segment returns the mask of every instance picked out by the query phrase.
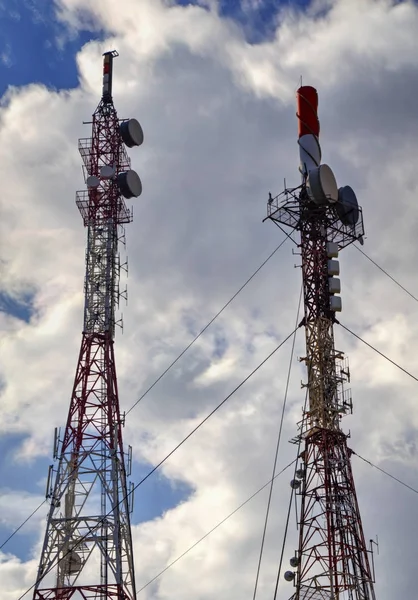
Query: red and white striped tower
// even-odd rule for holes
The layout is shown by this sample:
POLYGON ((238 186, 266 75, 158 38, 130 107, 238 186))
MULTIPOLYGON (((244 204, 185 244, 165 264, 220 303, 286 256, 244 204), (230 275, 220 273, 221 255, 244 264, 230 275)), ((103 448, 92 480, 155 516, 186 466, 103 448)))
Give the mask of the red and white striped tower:
POLYGON ((341 249, 357 240, 361 241, 364 234, 362 216, 354 191, 348 186, 338 189, 333 173, 329 166, 321 164, 321 151, 319 141, 319 123, 317 115, 318 97, 315 88, 304 86, 297 91, 298 106, 301 185, 293 189, 286 190, 268 203, 268 216, 272 221, 299 231, 304 295, 304 323, 306 335, 306 352, 307 380, 308 404, 299 427, 299 434, 295 441, 301 449, 296 477, 290 484, 300 497, 299 530, 299 546, 290 563, 294 570, 285 572, 285 579, 294 584, 293 600, 375 600, 373 580, 356 494, 347 439, 340 426, 342 416, 352 411, 351 393, 346 387, 349 377, 348 363, 342 352, 335 350, 333 326, 341 307, 338 253, 341 249))
POLYGON ((33 600, 101 599, 134 600, 136 596, 130 518, 132 499, 127 481, 130 471, 131 454, 126 462, 122 440, 123 418, 120 413, 114 353, 114 340, 116 321, 115 312, 121 298, 127 295, 119 292, 119 279, 121 268, 117 243, 124 238, 124 225, 132 220, 132 212, 126 207, 125 198, 140 196, 142 182, 132 169, 125 148, 140 145, 143 140, 142 130, 137 120, 119 120, 113 104, 112 93, 113 60, 117 52, 106 52, 104 57, 102 98, 92 118, 92 136, 79 141, 87 189, 77 193, 77 204, 87 230, 84 323, 81 346, 66 427, 62 437, 55 431, 54 456, 58 464, 50 467, 47 488, 50 507, 33 600))

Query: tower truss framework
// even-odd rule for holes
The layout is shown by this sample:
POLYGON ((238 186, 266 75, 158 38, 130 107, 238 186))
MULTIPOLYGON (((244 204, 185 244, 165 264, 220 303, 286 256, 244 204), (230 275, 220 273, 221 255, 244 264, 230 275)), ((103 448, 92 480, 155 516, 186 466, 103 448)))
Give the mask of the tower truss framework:
MULTIPOLYGON (((308 405, 299 424, 298 436, 293 440, 302 449, 295 480, 290 483, 300 497, 298 549, 290 564, 296 570, 285 573, 285 579, 294 583, 293 600, 376 600, 368 550, 364 535, 351 465, 351 451, 347 445, 348 436, 341 430, 341 417, 352 412, 351 392, 347 387, 350 376, 347 360, 341 352, 335 349, 333 328, 336 321, 333 282, 337 261, 333 261, 335 253, 364 235, 362 212, 359 207, 356 223, 344 224, 340 218, 335 201, 315 202, 309 186, 309 173, 303 164, 302 173, 302 184, 296 188, 288 189, 268 202, 267 217, 280 227, 285 225, 300 233, 304 303, 304 320, 306 343, 306 357, 302 358, 307 368, 308 405)), ((316 128, 317 162, 313 161, 313 154, 307 154, 312 169, 317 169, 321 157, 318 140, 319 124, 314 123, 300 132, 310 134, 316 128)))
POLYGON ((115 328, 117 324, 115 315, 121 298, 127 295, 119 290, 120 271, 127 265, 121 265, 118 250, 119 241, 124 240, 124 225, 132 220, 132 214, 125 204, 122 182, 131 171, 121 127, 124 120, 120 120, 113 104, 111 87, 114 52, 104 54, 103 85, 102 98, 92 117, 92 136, 79 141, 79 148, 83 161, 87 190, 77 192, 76 201, 87 230, 84 318, 82 338, 66 426, 62 436, 56 431, 53 454, 58 463, 50 467, 47 489, 50 505, 33 600, 106 600, 134 600, 136 596, 130 516, 132 509, 132 493, 127 481, 131 468, 131 449, 125 454, 122 438, 123 418, 120 412, 114 349, 115 328))

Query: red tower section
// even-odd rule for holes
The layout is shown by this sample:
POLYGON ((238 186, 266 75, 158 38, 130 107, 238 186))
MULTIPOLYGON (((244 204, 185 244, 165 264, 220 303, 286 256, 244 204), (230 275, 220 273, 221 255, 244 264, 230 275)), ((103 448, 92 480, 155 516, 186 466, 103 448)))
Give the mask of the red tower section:
POLYGON ((268 203, 268 216, 274 223, 287 225, 300 232, 304 301, 304 320, 306 343, 307 386, 309 403, 299 427, 299 434, 295 441, 302 449, 295 478, 290 484, 300 497, 299 532, 299 547, 289 563, 296 570, 285 572, 285 579, 295 585, 292 600, 375 600, 375 596, 368 550, 365 542, 351 466, 351 452, 347 444, 347 436, 340 428, 341 417, 352 411, 351 395, 345 384, 349 381, 348 363, 342 352, 335 350, 333 326, 341 307, 338 253, 341 249, 357 240, 361 241, 364 233, 362 215, 353 190, 348 186, 338 188, 330 167, 320 164, 319 123, 317 116, 317 94, 315 88, 303 87, 298 90, 298 106, 301 185, 297 188, 286 190, 268 203))
POLYGON ((77 204, 87 229, 84 323, 81 346, 66 427, 62 439, 56 432, 53 455, 58 462, 50 467, 46 494, 51 501, 37 579, 34 590, 34 600, 101 599, 134 600, 136 596, 130 518, 132 506, 127 480, 130 469, 131 456, 129 451, 127 465, 122 440, 123 419, 120 413, 114 350, 115 312, 121 297, 126 297, 119 289, 120 263, 117 244, 124 236, 123 226, 131 221, 131 211, 126 207, 125 198, 140 196, 142 182, 132 169, 125 148, 140 145, 143 140, 142 130, 137 120, 119 120, 112 99, 113 60, 117 53, 109 52, 104 55, 102 99, 93 115, 91 138, 79 140, 79 148, 83 161, 87 190, 77 192, 77 204))

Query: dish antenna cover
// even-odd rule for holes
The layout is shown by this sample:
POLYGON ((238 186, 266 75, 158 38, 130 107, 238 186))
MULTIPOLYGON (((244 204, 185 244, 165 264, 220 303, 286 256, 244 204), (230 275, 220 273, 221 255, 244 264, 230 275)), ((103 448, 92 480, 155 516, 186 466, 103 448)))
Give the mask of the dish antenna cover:
POLYGON ((115 173, 115 169, 113 166, 107 165, 103 165, 100 169, 100 176, 104 179, 110 179, 114 177, 115 173))
POLYGON ((338 201, 338 189, 334 174, 330 167, 325 164, 323 164, 309 172, 308 183, 308 191, 313 201, 319 205, 323 205, 329 202, 334 203, 338 201))
POLYGON ((144 136, 142 128, 139 122, 135 119, 130 119, 130 120, 122 122, 120 126, 120 131, 122 138, 124 142, 127 147, 131 148, 135 146, 140 146, 144 140, 144 136))
POLYGON ((100 182, 99 178, 93 175, 90 175, 86 180, 87 187, 93 189, 97 188, 99 186, 100 182))
POLYGON ((142 189, 142 184, 140 179, 137 173, 133 170, 129 170, 121 173, 117 176, 117 180, 120 191, 125 198, 128 199, 140 196, 142 189))
POLYGON ((310 133, 299 138, 298 142, 299 146, 300 164, 299 169, 302 175, 308 175, 309 171, 313 170, 319 166, 321 162, 321 149, 318 138, 310 133))
POLYGON ((359 219, 359 208, 356 194, 350 186, 343 186, 338 191, 338 201, 336 205, 337 214, 344 225, 354 227, 359 219))

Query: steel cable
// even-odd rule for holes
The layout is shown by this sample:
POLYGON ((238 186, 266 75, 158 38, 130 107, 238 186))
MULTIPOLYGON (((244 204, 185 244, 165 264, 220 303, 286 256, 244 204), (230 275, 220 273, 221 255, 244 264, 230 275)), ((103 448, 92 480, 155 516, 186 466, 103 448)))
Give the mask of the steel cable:
MULTIPOLYGON (((210 326, 239 294, 251 281, 284 244, 288 238, 293 241, 290 235, 285 232, 286 237, 282 241, 270 254, 256 270, 227 302, 185 348, 177 357, 160 375, 154 382, 140 397, 131 407, 126 413, 127 416, 139 403, 155 386, 182 357, 210 326)), ((3 543, 0 547, 1 550, 12 538, 28 521, 41 507, 45 503, 46 499, 42 504, 40 504, 34 513, 30 515, 19 526, 3 543)))
MULTIPOLYGON (((269 480, 253 494, 248 498, 221 521, 210 530, 196 542, 174 560, 155 576, 146 584, 138 590, 137 595, 157 579, 171 567, 198 545, 201 542, 205 539, 248 503, 269 485, 271 484, 272 480, 269 480)), ((295 463, 295 459, 285 467, 278 473, 273 477, 276 479, 291 466, 295 463)))
MULTIPOLYGON (((271 502, 275 478, 278 456, 280 445, 285 412, 287 403, 287 398, 293 361, 296 337, 297 329, 295 329, 292 344, 286 383, 285 390, 278 435, 273 466, 272 475, 267 504, 267 505, 260 550, 253 595, 253 600, 257 599, 256 598, 261 564, 263 555, 271 502)), ((296 317, 295 328, 300 321, 299 320, 303 288, 301 287, 296 317)))
POLYGON ((16 528, 2 544, 0 547, 0 551, 18 532, 38 511, 46 502, 46 498, 42 503, 40 503, 36 509, 16 528))
MULTIPOLYGON (((295 332, 300 326, 291 332, 281 343, 277 345, 275 349, 243 380, 234 388, 232 392, 217 405, 190 433, 180 442, 154 467, 122 498, 120 499, 115 508, 123 502, 159 468, 198 430, 230 399, 261 367, 293 336, 295 332)), ((90 533, 84 535, 73 545, 71 549, 58 559, 54 559, 49 568, 43 573, 42 577, 36 580, 34 584, 25 591, 17 600, 20 600, 38 584, 55 566, 63 560, 76 548, 83 542, 90 533)), ((111 510, 98 521, 97 526, 104 522, 113 512, 111 510)))
MULTIPOLYGON (((280 575, 283 563, 284 554, 286 543, 289 524, 290 519, 290 515, 293 498, 295 491, 292 486, 290 497, 283 539, 280 558, 277 573, 274 593, 273 600, 277 600, 278 587, 279 585, 280 575)), ((305 415, 308 399, 308 388, 306 391, 303 412, 305 415)), ((297 457, 296 461, 299 457, 300 453, 300 449, 302 441, 302 437, 300 434, 298 444, 297 457)), ((297 466, 296 462, 295 469, 294 474, 294 479, 296 475, 297 466)))
MULTIPOLYGON (((210 530, 196 542, 170 563, 161 571, 138 590, 137 595, 157 579, 176 563, 186 555, 230 518, 268 486, 271 485, 271 480, 267 482, 245 501, 210 530)), ((369 461, 352 450, 353 454, 371 466, 415 493, 418 494, 418 490, 407 484, 387 471, 369 461)), ((283 559, 287 530, 286 526, 284 540, 282 547, 282 551, 279 565, 278 576, 276 582, 278 584, 283 559)), ((295 459, 274 476, 276 479, 291 466, 296 463, 297 459, 295 459)), ((300 451, 300 443, 299 441, 298 450, 298 456, 300 451)), ((292 489, 290 505, 293 497, 293 491, 292 489)), ((290 514, 289 512, 287 520, 287 525, 288 525, 290 514)), ((306 408, 307 396, 306 394, 305 403, 305 410, 306 408)), ((274 597, 276 599, 277 591, 277 586, 274 597)))
POLYGON ((366 463, 375 468, 395 481, 399 483, 403 486, 417 494, 418 494, 418 490, 407 484, 398 478, 381 468, 374 464, 370 461, 364 458, 352 450, 351 449, 352 454, 356 456, 362 460, 366 463))
POLYGON ((215 315, 174 360, 147 389, 125 414, 128 415, 169 371, 182 357, 193 345, 210 326, 232 302, 239 294, 251 281, 282 246, 286 242, 288 238, 293 241, 290 235, 286 234, 287 236, 271 253, 256 270, 237 291, 215 315))
POLYGON ((340 325, 344 329, 378 354, 384 358, 393 365, 395 366, 406 374, 413 379, 418 382, 418 378, 405 369, 382 352, 377 349, 373 346, 340 322, 336 320, 336 323, 340 325))
POLYGON ((418 298, 416 297, 410 292, 392 276, 369 256, 359 247, 355 244, 354 243, 354 248, 355 248, 383 273, 388 277, 399 287, 404 291, 413 299, 418 302, 418 298))

